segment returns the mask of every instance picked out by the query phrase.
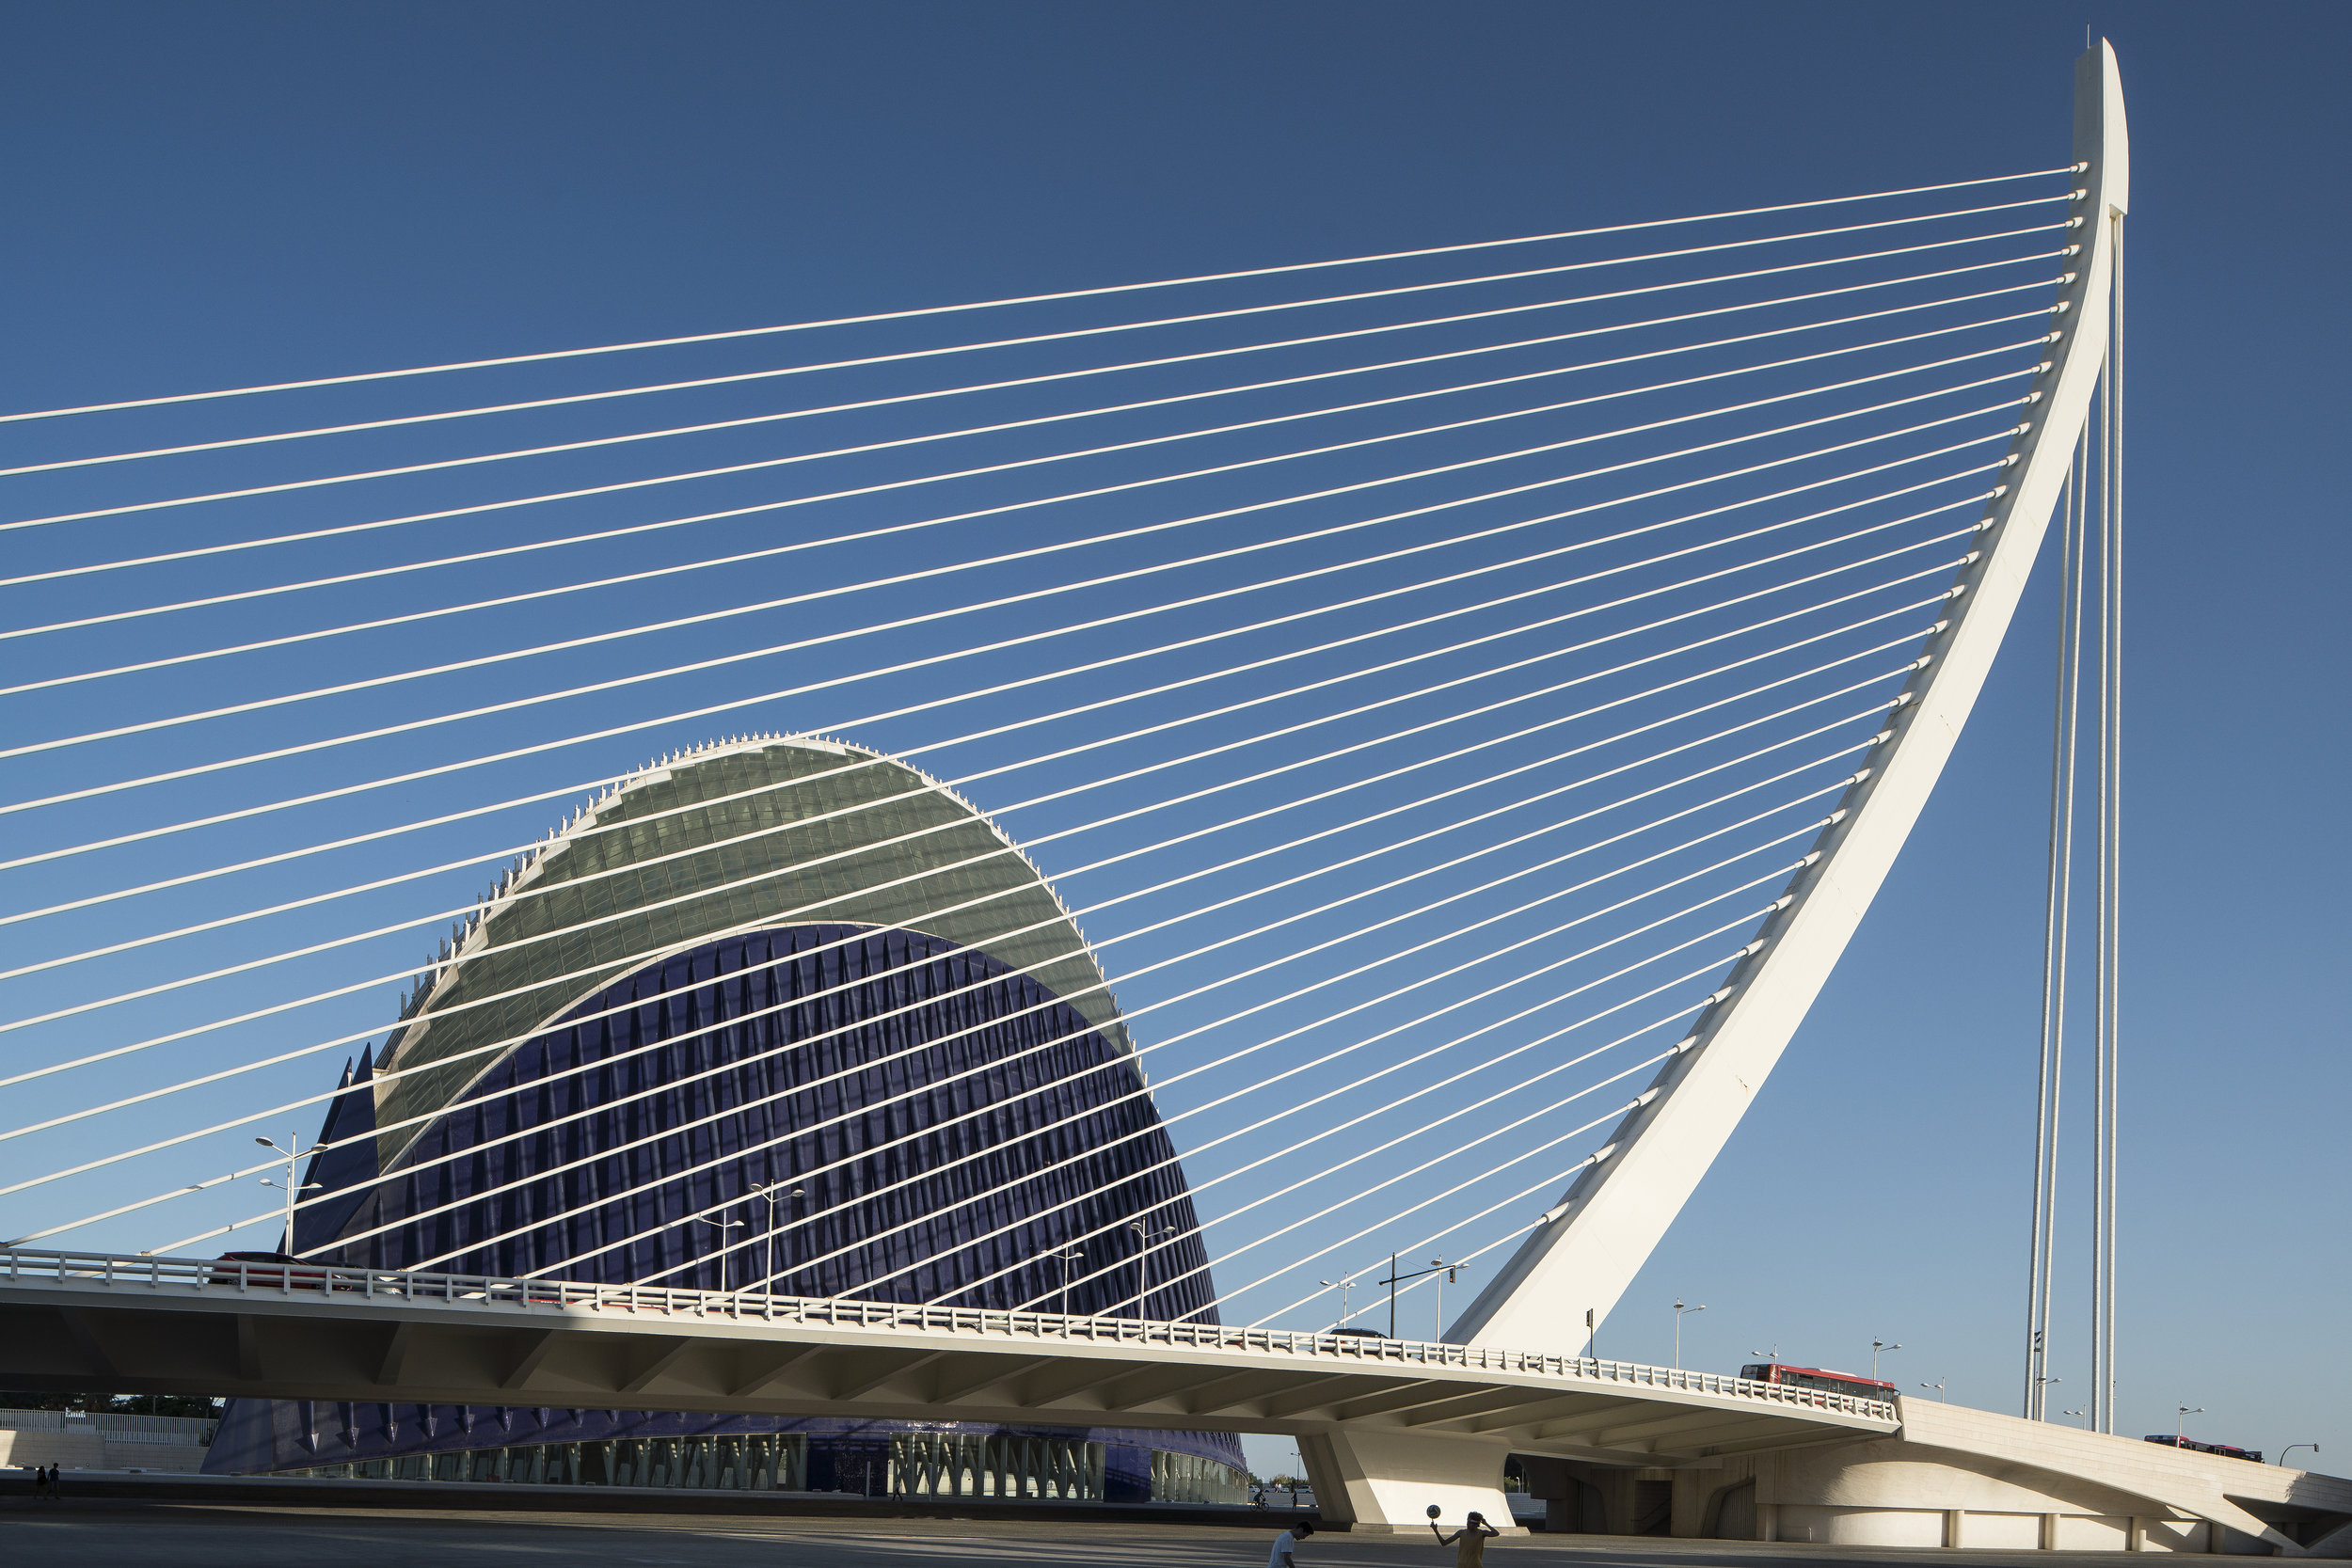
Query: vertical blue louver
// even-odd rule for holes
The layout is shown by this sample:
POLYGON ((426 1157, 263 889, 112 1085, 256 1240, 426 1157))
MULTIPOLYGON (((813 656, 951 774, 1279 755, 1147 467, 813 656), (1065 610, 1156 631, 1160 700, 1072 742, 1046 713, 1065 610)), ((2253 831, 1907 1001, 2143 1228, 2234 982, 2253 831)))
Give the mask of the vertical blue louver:
POLYGON ((770 1182, 803 1190, 776 1212, 777 1292, 1001 1307, 1061 1305, 1056 1253, 1081 1237, 1091 1273, 1121 1257, 1136 1259, 1072 1287, 1070 1311, 1137 1313, 1124 1298, 1148 1288, 1148 1316, 1216 1321, 1194 1215, 1172 1148, 1133 1066, 1067 1004, 984 954, 918 934, 821 925, 732 937, 670 957, 598 991, 463 1089, 457 1107, 410 1140, 389 1172, 354 1174, 370 1187, 335 1227, 303 1227, 303 1253, 358 1265, 729 1289, 759 1288, 768 1248, 744 1243, 722 1262, 719 1228, 696 1218, 735 1218, 764 1237, 769 1207, 748 1189, 770 1182), (1145 1256, 1129 1220, 1185 1233, 1182 1242, 1145 1256))

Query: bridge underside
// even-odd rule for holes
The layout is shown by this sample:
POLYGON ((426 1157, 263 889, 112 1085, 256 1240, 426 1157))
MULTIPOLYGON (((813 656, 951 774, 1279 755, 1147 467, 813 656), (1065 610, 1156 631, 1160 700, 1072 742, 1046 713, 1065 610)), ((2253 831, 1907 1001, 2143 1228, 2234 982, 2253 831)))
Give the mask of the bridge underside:
POLYGON ((758 1315, 593 1316, 460 1304, 332 1303, 261 1291, 243 1302, 106 1299, 95 1290, 73 1301, 0 1300, 0 1386, 37 1391, 170 1392, 335 1402, 639 1409, 1319 1434, 1334 1429, 1467 1441, 1496 1455, 1527 1450, 1620 1465, 1672 1465, 1889 1430, 1892 1425, 1820 1411, 1745 1405, 1679 1392, 1452 1367, 1184 1350, 1104 1340, 956 1337, 892 1327, 846 1328, 765 1323, 758 1315))

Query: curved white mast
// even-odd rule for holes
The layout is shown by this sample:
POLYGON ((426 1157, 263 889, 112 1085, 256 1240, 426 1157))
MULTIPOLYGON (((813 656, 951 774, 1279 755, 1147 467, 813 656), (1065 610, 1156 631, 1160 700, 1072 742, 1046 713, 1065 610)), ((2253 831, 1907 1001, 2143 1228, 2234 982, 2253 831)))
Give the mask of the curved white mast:
POLYGON ((1919 816, 1974 705, 2026 584, 2087 420, 2107 347, 2114 256, 2112 222, 2128 205, 2128 145, 2120 76, 2112 49, 2104 40, 2076 62, 2074 144, 2081 178, 2074 222, 2078 251, 2056 309, 2057 337, 2026 420, 2010 450, 2006 486, 1987 506, 1978 551, 1962 569, 1946 618, 1931 636, 1867 775, 1849 789, 1834 820, 1721 991, 1600 1154, 1447 1333, 1448 1339, 1573 1354, 1617 1301, 1724 1145, 1827 978, 1919 816))

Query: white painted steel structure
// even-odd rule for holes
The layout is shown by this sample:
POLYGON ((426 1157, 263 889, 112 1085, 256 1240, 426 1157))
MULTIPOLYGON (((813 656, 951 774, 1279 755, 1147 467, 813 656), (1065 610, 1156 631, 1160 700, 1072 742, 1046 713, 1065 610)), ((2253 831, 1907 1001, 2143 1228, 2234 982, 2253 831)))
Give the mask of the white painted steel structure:
POLYGON ((1984 542, 1952 588, 1954 604, 1890 722, 1894 735, 1872 773, 1852 785, 1788 896, 1690 1038, 1689 1048, 1661 1069, 1649 1101, 1630 1113, 1611 1140, 1609 1157, 1588 1168, 1450 1332, 1471 1343, 1577 1344, 1585 1336, 1586 1312, 1604 1319, 1723 1148, 1834 968, 1917 819, 1972 710, 2021 595, 2061 492, 2106 362, 2115 254, 2115 225, 2129 204, 2129 148, 2120 74, 2112 49, 2104 40, 2076 68, 2075 150, 2084 168, 2078 210, 2084 252, 2065 295, 2060 332, 2030 419, 2010 451, 2007 489, 1986 508, 1984 542))

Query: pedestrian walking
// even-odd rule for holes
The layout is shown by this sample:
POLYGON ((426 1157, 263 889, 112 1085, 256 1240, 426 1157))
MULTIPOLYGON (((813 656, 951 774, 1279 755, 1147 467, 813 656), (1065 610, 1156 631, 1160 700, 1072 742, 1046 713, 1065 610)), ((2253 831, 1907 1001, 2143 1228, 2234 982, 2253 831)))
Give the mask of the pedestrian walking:
POLYGON ((1500 1529, 1487 1525, 1482 1513, 1472 1513, 1468 1515, 1465 1527, 1450 1535, 1443 1534, 1434 1518, 1430 1526, 1440 1545, 1456 1544, 1456 1568, 1483 1568, 1485 1542, 1501 1535, 1500 1529))
POLYGON ((1299 1521, 1276 1536, 1268 1561, 1268 1568, 1299 1568, 1294 1554, 1298 1544, 1312 1534, 1314 1527, 1311 1521, 1299 1521))
POLYGON ((34 1496, 38 1498, 45 1497, 48 1494, 48 1474, 45 1466, 36 1465, 27 1467, 34 1468, 34 1496))
POLYGON ((49 1495, 52 1501, 60 1499, 62 1495, 61 1479, 58 1465, 53 1462, 49 1468, 49 1495))

